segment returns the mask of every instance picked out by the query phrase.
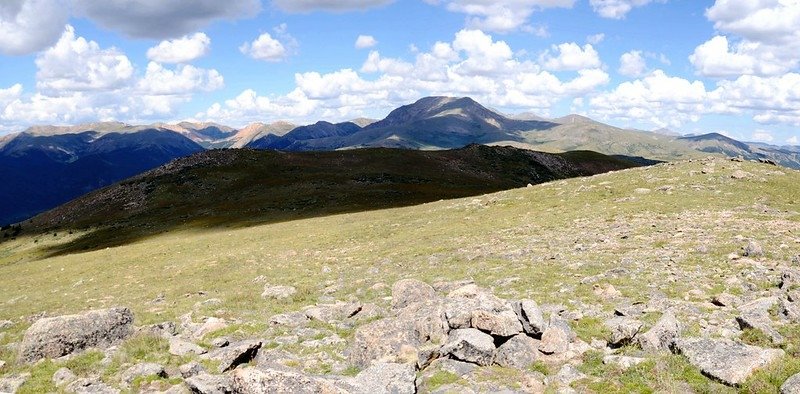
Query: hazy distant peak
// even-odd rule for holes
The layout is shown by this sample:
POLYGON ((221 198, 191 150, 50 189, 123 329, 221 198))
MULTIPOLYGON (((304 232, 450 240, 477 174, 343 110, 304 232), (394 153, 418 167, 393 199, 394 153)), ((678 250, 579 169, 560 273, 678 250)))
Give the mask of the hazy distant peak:
POLYGON ((94 122, 68 126, 64 126, 44 125, 32 126, 25 130, 24 133, 36 136, 46 136, 64 134, 75 134, 89 131, 104 132, 122 131, 130 127, 129 125, 121 122, 94 122))
POLYGON ((553 120, 557 123, 565 124, 586 123, 597 123, 592 119, 581 115, 575 114, 570 114, 563 117, 557 118, 553 120))
POLYGON ((369 118, 359 117, 360 118, 353 119, 348 122, 353 123, 363 128, 378 121, 379 120, 369 118))

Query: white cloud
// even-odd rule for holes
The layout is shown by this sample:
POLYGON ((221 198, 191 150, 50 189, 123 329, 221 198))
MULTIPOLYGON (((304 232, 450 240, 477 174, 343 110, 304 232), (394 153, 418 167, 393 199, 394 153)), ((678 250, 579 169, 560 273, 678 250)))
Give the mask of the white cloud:
POLYGON ((276 62, 284 60, 287 56, 287 51, 285 46, 281 42, 274 38, 268 33, 264 33, 251 43, 245 43, 239 48, 241 52, 255 59, 268 61, 269 62, 276 62))
POLYGON ((85 16, 105 28, 120 32, 131 37, 164 39, 176 37, 200 30, 214 21, 236 19, 255 16, 261 9, 261 0, 204 0, 182 1, 147 0, 72 0, 76 12, 80 15, 85 16))
POLYGON ((774 137, 770 131, 761 129, 758 129, 753 132, 752 137, 753 141, 766 142, 772 142, 774 139, 774 137))
POLYGON ((796 43, 800 34, 800 2, 793 0, 716 0, 714 5, 706 11, 707 18, 714 23, 714 27, 720 31, 731 33, 751 41, 775 44, 789 44, 796 43))
POLYGON ((590 0, 590 3, 594 11, 598 13, 601 17, 613 19, 622 19, 634 8, 646 5, 652 2, 654 0, 590 0))
POLYGON ((196 33, 191 36, 184 36, 178 39, 161 41, 157 46, 148 49, 147 56, 150 60, 163 63, 187 63, 204 56, 209 52, 211 40, 205 33, 196 33))
POLYGON ((22 55, 36 52, 52 45, 59 39, 66 24, 69 14, 66 0, 3 0, 0 4, 0 53, 11 55, 22 55))
POLYGON ((146 73, 143 79, 138 82, 137 88, 148 95, 183 95, 199 91, 213 91, 218 90, 224 87, 224 82, 223 78, 219 72, 215 70, 207 70, 188 65, 180 65, 174 70, 164 68, 161 64, 154 62, 150 62, 147 67, 146 73))
POLYGON ((133 65, 125 54, 115 48, 101 49, 95 41, 88 41, 82 37, 76 37, 73 26, 67 26, 58 42, 52 47, 38 55, 35 62, 38 68, 37 77, 37 89, 45 93, 54 95, 63 92, 68 92, 115 89, 123 86, 132 78, 134 71, 133 65))
POLYGON ((355 47, 358 49, 372 48, 378 44, 378 42, 373 36, 367 35, 359 35, 355 43, 355 47))
POLYGON ((587 37, 587 41, 589 44, 596 45, 602 42, 605 38, 605 34, 603 33, 599 33, 597 34, 591 35, 587 37))
POLYGON ((635 50, 623 54, 620 58, 620 67, 617 71, 622 75, 632 77, 639 77, 646 71, 647 67, 645 59, 642 56, 642 51, 635 50))
POLYGON ((382 6, 392 3, 395 0, 272 0, 273 4, 277 7, 288 12, 301 12, 324 11, 343 12, 347 11, 360 10, 382 6))
POLYGON ((522 28, 527 22, 529 18, 535 11, 548 8, 571 8, 576 0, 498 0, 494 1, 478 0, 424 0, 431 4, 438 4, 445 3, 448 10, 454 12, 467 14, 467 24, 469 28, 500 32, 509 32, 522 28))
POLYGON ((553 45, 550 50, 559 53, 555 57, 549 50, 543 53, 539 59, 540 63, 547 69, 560 71, 567 70, 578 70, 590 68, 599 68, 602 64, 598 54, 591 44, 585 44, 582 49, 577 43, 562 43, 557 46, 553 45))
POLYGON ((3 108, 13 101, 18 99, 22 95, 23 88, 21 84, 17 84, 5 89, 0 89, 0 108, 3 108))
POLYGON ((797 138, 799 137, 795 135, 787 139, 786 142, 791 145, 800 145, 800 138, 797 138))
POLYGON ((712 77, 727 77, 743 75, 778 75, 788 71, 797 65, 800 58, 790 59, 776 57, 772 50, 759 43, 747 41, 743 41, 731 48, 726 36, 715 36, 710 40, 698 46, 689 58, 691 62, 695 67, 700 75, 712 77))
POLYGON ((710 99, 715 103, 717 112, 739 114, 752 111, 754 121, 764 124, 783 123, 800 126, 800 73, 788 73, 780 76, 766 77, 744 75, 732 81, 725 80, 718 83, 718 88, 709 93, 710 99))

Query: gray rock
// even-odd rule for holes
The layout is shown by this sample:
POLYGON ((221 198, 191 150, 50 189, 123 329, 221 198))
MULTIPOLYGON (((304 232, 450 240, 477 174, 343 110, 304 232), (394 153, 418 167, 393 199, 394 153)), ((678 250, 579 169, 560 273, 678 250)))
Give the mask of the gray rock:
POLYGON ((364 368, 368 366, 372 360, 383 359, 397 359, 403 349, 407 347, 415 348, 421 344, 418 336, 409 323, 393 319, 383 319, 359 327, 354 334, 354 338, 347 352, 349 363, 364 368))
POLYGON ((413 279, 405 279, 396 282, 392 287, 392 309, 401 309, 413 303, 432 299, 436 297, 433 287, 421 281, 413 279))
POLYGON ((781 280, 779 286, 782 290, 787 291, 792 290, 796 288, 800 285, 800 270, 792 268, 789 268, 784 270, 781 274, 781 280))
POLYGON ((541 310, 535 302, 531 300, 521 300, 512 303, 512 307, 523 327, 524 332, 531 335, 540 335, 543 333, 547 326, 542 314, 541 310))
POLYGON ((285 299, 290 297, 297 293, 296 288, 291 286, 281 286, 283 285, 273 286, 265 285, 264 289, 261 295, 262 298, 269 299, 285 299))
POLYGON ((207 350, 193 343, 175 337, 169 339, 169 353, 173 355, 180 356, 184 356, 192 354, 198 355, 205 354, 207 350))
POLYGON ((218 338, 213 339, 211 343, 213 347, 220 348, 227 346, 231 343, 230 342, 227 338, 222 337, 218 337, 218 338))
POLYGON ((756 241, 751 240, 743 249, 743 256, 748 257, 760 257, 764 256, 764 252, 762 247, 760 243, 756 241))
POLYGON ((644 324, 642 322, 632 318, 624 317, 616 317, 605 322, 605 326, 610 330, 610 338, 608 338, 608 344, 612 347, 620 347, 632 343, 634 339, 644 324))
POLYGON ((544 331, 539 347, 540 351, 545 354, 560 354, 566 352, 569 348, 570 341, 566 333, 561 329, 554 327, 549 327, 544 331))
POLYGON ((739 306, 740 302, 739 298, 731 294, 727 293, 721 293, 713 297, 711 301, 713 305, 724 307, 734 307, 739 306))
POLYGON ((77 379, 77 376, 69 369, 65 367, 62 367, 55 372, 52 378, 53 385, 60 387, 69 383, 77 379))
POLYGON ((181 376, 185 379, 198 375, 206 372, 202 365, 195 361, 193 361, 186 364, 181 365, 179 368, 179 372, 181 376))
POLYGON ((192 393, 201 394, 230 394, 234 393, 231 377, 224 375, 212 375, 204 373, 200 373, 185 380, 186 386, 190 389, 192 393))
POLYGON ((504 343, 497 349, 497 353, 494 362, 503 367, 515 368, 525 370, 538 360, 539 352, 539 341, 536 340, 524 334, 520 334, 513 337, 504 343))
POLYGON ((510 309, 497 312, 482 310, 473 311, 471 321, 471 326, 494 336, 505 337, 509 337, 522 333, 523 327, 516 314, 510 309))
POLYGON ((780 394, 800 394, 800 373, 794 375, 789 378, 781 385, 780 390, 780 394))
POLYGON ((260 368, 249 367, 235 370, 232 374, 232 392, 246 394, 288 393, 299 394, 345 394, 349 392, 327 380, 306 375, 300 372, 283 368, 260 368))
POLYGON ((574 382, 582 379, 586 377, 586 375, 582 373, 574 366, 570 364, 565 364, 552 378, 548 378, 547 381, 549 384, 553 384, 557 386, 569 386, 574 382))
POLYGON ((603 356, 603 363, 606 364, 615 365, 624 370, 628 369, 632 367, 647 361, 646 358, 615 355, 603 356))
POLYGON ((800 307, 797 303, 791 302, 785 299, 779 301, 778 314, 782 319, 787 320, 792 323, 796 323, 800 322, 800 307))
POLYGON ((5 330, 13 326, 14 324, 12 321, 8 320, 0 320, 0 330, 5 330))
POLYGON ((108 385, 97 379, 91 378, 83 378, 74 381, 67 386, 66 391, 77 394, 119 394, 121 391, 108 385))
POLYGON ((305 312, 299 311, 294 311, 296 312, 291 312, 280 314, 275 315, 270 318, 269 324, 275 326, 298 327, 306 325, 309 321, 309 319, 305 312))
POLYGON ((31 363, 43 358, 56 358, 92 347, 104 348, 115 344, 128 337, 134 332, 133 325, 134 316, 128 308, 115 308, 111 309, 91 311, 81 314, 39 319, 26 332, 20 347, 20 353, 19 357, 22 362, 31 363))
POLYGON ((350 391, 353 394, 416 394, 416 371, 411 365, 407 364, 385 363, 377 362, 361 372, 348 382, 355 390, 350 391))
POLYGON ((675 350, 686 357, 691 364, 700 369, 702 373, 728 385, 738 385, 743 382, 755 371, 771 363, 784 355, 784 351, 777 349, 768 349, 742 344, 726 339, 690 338, 682 338, 675 341, 675 350))
POLYGON ((156 336, 166 338, 170 338, 177 335, 177 325, 173 322, 161 322, 163 323, 154 324, 142 327, 137 330, 138 333, 148 335, 156 336))
POLYGON ((483 366, 487 366, 493 363, 495 355, 494 339, 490 336, 477 329, 467 328, 469 329, 458 329, 451 331, 447 343, 442 347, 441 352, 461 361, 469 362, 483 366))
POLYGON ((0 393, 16 393, 27 381, 31 375, 28 373, 23 373, 7 376, 0 379, 0 393))
POLYGON ((202 356, 204 358, 217 361, 219 362, 219 373, 227 372, 234 369, 239 365, 247 363, 254 359, 262 344, 262 341, 252 340, 248 340, 231 344, 227 347, 216 349, 202 356))
POLYGON ((338 302, 334 304, 322 304, 311 307, 305 310, 305 314, 309 319, 319 321, 326 323, 332 323, 344 320, 353 317, 362 310, 362 303, 352 303, 338 302))
POLYGON ((675 341, 680 335, 681 331, 681 327, 675 316, 671 311, 666 311, 653 327, 645 333, 638 336, 637 340, 641 348, 646 351, 658 351, 662 350, 667 351, 672 347, 675 341))
POLYGON ((167 377, 166 371, 162 365, 154 363, 141 363, 130 367, 122 373, 121 378, 123 382, 129 385, 137 378, 141 377, 156 376, 163 378, 167 377))
POLYGON ((756 313, 746 312, 741 315, 736 317, 736 320, 741 330, 750 329, 760 331, 769 338, 774 344, 778 345, 784 342, 783 336, 772 326, 772 322, 768 314, 764 313, 756 313))
POLYGON ((5 367, 6 363, 5 361, 1 360, 0 361, 0 371, 5 367))

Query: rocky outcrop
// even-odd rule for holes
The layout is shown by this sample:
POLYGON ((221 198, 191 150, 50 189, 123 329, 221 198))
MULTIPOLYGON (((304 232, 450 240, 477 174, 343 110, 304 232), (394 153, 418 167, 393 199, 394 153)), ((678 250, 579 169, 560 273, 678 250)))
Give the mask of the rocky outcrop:
POLYGON ((81 314, 39 319, 26 332, 20 347, 19 358, 22 362, 31 363, 43 358, 56 358, 89 348, 96 347, 107 347, 117 343, 128 337, 134 332, 133 325, 134 315, 128 308, 115 308, 104 310, 95 310, 81 314))
POLYGON ((695 366, 708 376, 728 385, 738 385, 745 381, 752 373, 776 360, 784 354, 783 350, 775 349, 768 349, 747 345, 724 339, 692 338, 678 339, 675 344, 676 351, 685 356, 691 364, 695 366))
POLYGON ((236 370, 231 374, 232 384, 232 392, 243 394, 291 393, 298 394, 347 394, 348 391, 327 380, 310 376, 288 368, 278 367, 248 367, 236 370))
POLYGON ((404 279, 396 282, 392 288, 392 309, 401 309, 413 303, 429 300, 435 297, 435 292, 433 288, 426 283, 413 279, 404 279))
POLYGON ((262 344, 262 341, 251 340, 236 343, 211 351, 201 357, 215 361, 219 363, 218 372, 223 373, 234 369, 239 365, 247 363, 254 359, 262 344))

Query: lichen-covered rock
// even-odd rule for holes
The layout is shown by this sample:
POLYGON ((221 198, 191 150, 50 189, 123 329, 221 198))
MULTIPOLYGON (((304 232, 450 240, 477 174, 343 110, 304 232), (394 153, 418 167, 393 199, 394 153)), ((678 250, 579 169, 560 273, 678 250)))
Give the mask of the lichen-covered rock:
POLYGON ((290 297, 297 293, 296 288, 291 286, 285 286, 281 285, 275 286, 265 285, 261 297, 265 299, 285 299, 290 297))
POLYGON ((745 381, 752 373, 776 360, 784 355, 784 351, 777 349, 768 349, 742 344, 726 339, 690 338, 682 338, 675 342, 675 350, 686 357, 690 363, 700 369, 703 373, 728 385, 738 385, 745 381))
POLYGON ((202 365, 195 361, 193 361, 186 364, 181 365, 179 368, 179 372, 184 379, 185 379, 201 374, 205 372, 205 370, 202 365))
POLYGON ((405 279, 396 282, 392 288, 392 309, 401 309, 413 303, 429 300, 436 297, 434 289, 426 283, 413 279, 405 279))
POLYGON ((614 347, 620 347, 631 343, 639 332, 643 324, 641 321, 626 317, 616 317, 605 322, 605 326, 610 330, 610 336, 608 339, 609 346, 614 347))
POLYGON ((231 374, 232 384, 232 392, 243 394, 291 393, 296 394, 347 394, 348 390, 338 387, 334 383, 324 379, 314 377, 286 368, 248 367, 236 370, 231 374))
POLYGON ((141 377, 156 376, 164 378, 167 377, 166 371, 162 365, 154 363, 142 363, 132 366, 123 372, 121 377, 123 382, 129 385, 137 378, 141 377))
POLYGON ((185 356, 191 354, 199 355, 207 353, 207 350, 195 344, 176 337, 169 339, 169 353, 173 355, 180 356, 185 356))
POLYGON ((309 319, 327 323, 332 323, 353 317, 361 311, 362 307, 362 303, 352 303, 338 302, 334 304, 322 304, 311 307, 305 310, 305 314, 309 319))
POLYGON ((231 377, 224 375, 212 375, 205 373, 201 373, 185 379, 185 384, 193 393, 200 394, 230 394, 234 393, 231 377))
POLYGON ((667 351, 672 347, 676 339, 680 336, 681 328, 680 324, 673 313, 669 311, 664 313, 654 326, 645 333, 638 336, 637 341, 642 349, 648 351, 658 351, 662 350, 667 351))
POLYGON ((386 363, 377 362, 373 364, 368 368, 362 371, 348 382, 353 388, 351 394, 412 394, 416 393, 416 371, 410 364, 386 363))
POLYGON ((521 333, 523 329, 522 325, 517 316, 511 309, 495 312, 483 310, 477 310, 472 313, 471 326, 494 336, 505 337, 510 337, 521 333))
POLYGON ((87 313, 39 319, 26 332, 20 347, 19 358, 22 362, 31 363, 43 358, 55 358, 93 347, 107 347, 117 343, 128 337, 134 332, 133 323, 134 317, 132 312, 127 308, 111 308, 113 309, 88 311, 87 313))
POLYGON ((67 386, 66 391, 71 393, 80 394, 119 394, 121 391, 97 379, 91 378, 83 378, 74 381, 67 386))
POLYGON ((511 303, 512 308, 518 317, 523 327, 524 332, 531 335, 541 335, 547 327, 542 312, 537 303, 531 300, 520 300, 511 303))
POLYGON ((467 329, 458 329, 451 331, 447 343, 441 348, 440 352, 462 361, 469 362, 483 366, 487 366, 493 363, 495 355, 495 351, 494 340, 491 336, 476 329, 469 328, 467 329))
POLYGON ((540 354, 538 350, 540 342, 524 334, 520 334, 511 338, 500 346, 497 350, 496 356, 494 362, 503 367, 515 368, 525 370, 538 360, 540 354))
POLYGON ((258 351, 262 345, 262 341, 249 340, 234 343, 222 348, 216 349, 202 356, 204 358, 219 362, 219 372, 222 373, 232 370, 239 365, 248 363, 256 357, 258 351))
POLYGON ((800 394, 800 373, 794 375, 789 378, 781 385, 780 390, 780 394, 800 394))
POLYGON ((17 374, 0 378, 0 393, 16 393, 19 388, 27 382, 31 375, 28 373, 24 373, 22 374, 17 374))

